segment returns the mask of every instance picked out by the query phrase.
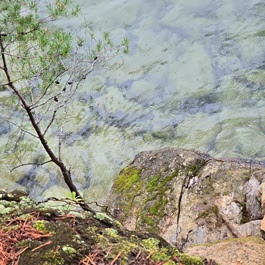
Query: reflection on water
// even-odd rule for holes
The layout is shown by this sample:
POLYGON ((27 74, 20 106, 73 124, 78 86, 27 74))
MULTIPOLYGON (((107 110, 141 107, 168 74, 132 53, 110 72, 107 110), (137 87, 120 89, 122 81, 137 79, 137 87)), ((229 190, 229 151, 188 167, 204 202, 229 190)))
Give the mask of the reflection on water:
MULTIPOLYGON (((144 0, 121 0, 109 1, 81 0, 82 15, 74 19, 60 21, 61 26, 77 32, 84 20, 93 22, 96 30, 109 31, 115 40, 127 35, 130 40, 130 54, 116 58, 109 66, 93 73, 80 90, 74 111, 76 117, 72 122, 66 142, 65 153, 69 163, 74 165, 73 173, 78 187, 85 188, 85 196, 89 199, 103 199, 116 174, 140 151, 169 146, 198 149, 207 152, 216 157, 224 156, 265 160, 265 56, 265 23, 264 18, 265 2, 261 0, 240 1, 218 0, 144 0), (74 126, 76 131, 70 133, 74 126)), ((44 192, 46 197, 56 191, 60 193, 59 188, 47 189, 56 183, 60 186, 51 170, 41 169, 37 174, 39 179, 27 183, 28 190, 34 184, 34 197, 44 192), (49 176, 50 181, 45 180, 49 176)), ((7 131, 8 127, 2 127, 0 132, 7 131)), ((13 174, 10 181, 18 181, 13 174)), ((20 180, 17 185, 26 183, 20 180)))

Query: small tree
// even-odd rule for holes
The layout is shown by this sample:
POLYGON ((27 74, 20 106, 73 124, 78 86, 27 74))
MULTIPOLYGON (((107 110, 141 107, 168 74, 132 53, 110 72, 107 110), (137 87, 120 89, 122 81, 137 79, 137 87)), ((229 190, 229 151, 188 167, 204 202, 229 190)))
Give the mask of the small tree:
MULTIPOLYGON (((72 180, 71 175, 71 169, 67 166, 62 157, 63 128, 67 118, 67 107, 71 102, 80 84, 95 67, 102 64, 109 58, 113 57, 119 50, 118 46, 114 47, 108 33, 104 33, 102 40, 96 40, 92 31, 89 31, 90 40, 89 47, 91 51, 87 52, 87 39, 75 38, 69 33, 51 24, 62 16, 76 15, 79 11, 79 6, 71 6, 70 0, 56 0, 46 6, 46 12, 40 12, 37 1, 21 0, 0 0, 0 70, 2 82, 0 89, 6 92, 5 100, 1 102, 1 107, 13 112, 13 119, 1 115, 0 118, 10 123, 25 135, 37 139, 46 152, 48 160, 38 163, 26 163, 17 158, 19 164, 15 168, 27 165, 42 165, 53 162, 59 169, 70 191, 75 193, 77 197, 82 198, 72 180), (58 130, 58 145, 56 149, 50 146, 46 136, 54 125, 58 130), (21 113, 25 113, 27 120, 21 123, 21 113)), ((85 201, 81 199, 79 203, 84 210, 93 211, 85 201)), ((121 44, 124 52, 128 53, 128 41, 125 37, 121 44)))

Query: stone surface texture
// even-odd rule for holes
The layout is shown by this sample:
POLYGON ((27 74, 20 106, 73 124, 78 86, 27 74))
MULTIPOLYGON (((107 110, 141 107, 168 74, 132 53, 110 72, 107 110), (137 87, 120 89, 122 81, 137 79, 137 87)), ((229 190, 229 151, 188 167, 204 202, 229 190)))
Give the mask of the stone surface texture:
POLYGON ((192 246, 187 248, 186 252, 192 255, 204 256, 211 259, 216 260, 217 264, 224 265, 265 265, 265 242, 263 239, 256 237, 246 237, 248 238, 231 239, 212 244, 199 246, 192 246))
MULTIPOLYGON (((136 156, 134 160, 129 166, 122 170, 116 179, 107 202, 112 215, 120 221, 130 230, 146 231, 157 233, 170 243, 185 251, 188 246, 210 243, 233 238, 238 238, 250 236, 262 237, 261 222, 264 216, 265 176, 265 167, 261 162, 236 159, 215 159, 206 154, 193 150, 166 148, 162 150, 142 152, 136 156)), ((248 248, 250 243, 244 243, 244 249, 248 248)), ((229 264, 242 264, 240 263, 225 263, 229 264)), ((248 263, 252 264, 264 264, 262 263, 248 263)))

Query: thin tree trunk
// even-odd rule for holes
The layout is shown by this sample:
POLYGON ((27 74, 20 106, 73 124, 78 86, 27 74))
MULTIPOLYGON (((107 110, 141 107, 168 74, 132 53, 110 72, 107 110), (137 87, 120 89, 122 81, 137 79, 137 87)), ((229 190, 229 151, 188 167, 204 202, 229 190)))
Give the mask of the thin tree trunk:
POLYGON ((63 162, 59 159, 57 157, 51 149, 48 144, 43 133, 42 133, 40 128, 38 125, 30 108, 22 94, 17 90, 12 81, 8 70, 7 63, 4 52, 6 52, 4 48, 1 33, 0 35, 0 46, 1 54, 3 65, 2 69, 5 73, 7 79, 7 83, 10 88, 16 95, 19 99, 28 116, 32 126, 37 134, 40 141, 47 154, 48 154, 52 162, 56 164, 59 168, 63 176, 65 182, 71 192, 75 192, 76 196, 82 199, 80 200, 82 201, 76 202, 86 211, 88 211, 92 213, 96 213, 95 212, 84 200, 74 184, 71 177, 71 172, 67 168, 63 162))

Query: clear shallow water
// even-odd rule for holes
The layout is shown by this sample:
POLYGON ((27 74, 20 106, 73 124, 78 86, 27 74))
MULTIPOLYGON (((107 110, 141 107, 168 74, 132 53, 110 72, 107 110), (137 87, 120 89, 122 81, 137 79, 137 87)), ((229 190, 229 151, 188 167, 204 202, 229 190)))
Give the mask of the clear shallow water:
MULTIPOLYGON (((233 157, 265 160, 265 48, 265 1, 187 0, 170 1, 162 0, 128 1, 124 0, 106 1, 78 1, 82 7, 82 14, 77 18, 61 21, 60 25, 75 32, 79 31, 84 20, 94 22, 95 31, 109 31, 114 39, 118 40, 125 35, 129 36, 131 46, 129 55, 118 56, 105 68, 94 72, 86 81, 80 90, 73 111, 73 119, 66 129, 70 133, 65 143, 65 158, 73 168, 73 174, 78 187, 83 188, 86 198, 101 200, 105 197, 115 176, 138 152, 167 146, 199 149, 217 157, 233 157)), ((3 160, 1 171, 7 176, 2 185, 9 187, 26 187, 33 197, 63 195, 64 190, 63 185, 52 168, 34 169, 27 168, 12 174, 8 173, 5 166, 8 161, 3 160), (21 172, 24 176, 21 180, 21 172)), ((1 137, 0 144, 5 145, 5 137, 1 137)), ((39 150, 37 146, 31 146, 32 151, 39 150)))

